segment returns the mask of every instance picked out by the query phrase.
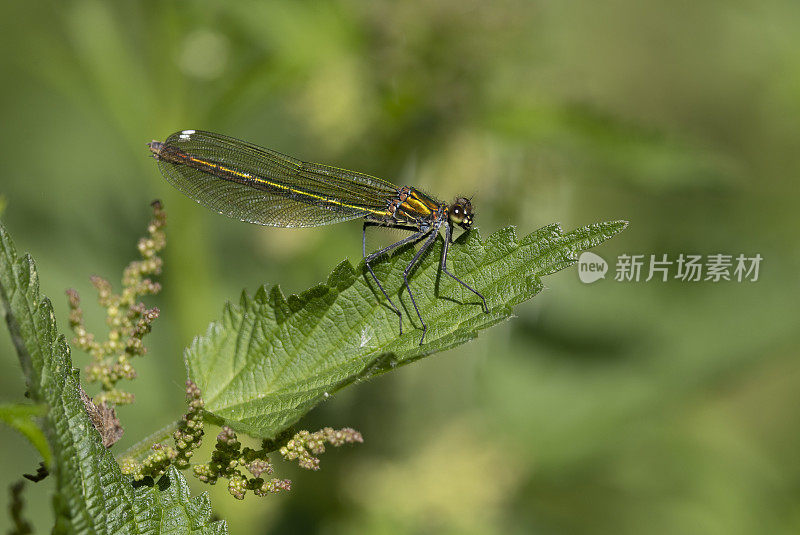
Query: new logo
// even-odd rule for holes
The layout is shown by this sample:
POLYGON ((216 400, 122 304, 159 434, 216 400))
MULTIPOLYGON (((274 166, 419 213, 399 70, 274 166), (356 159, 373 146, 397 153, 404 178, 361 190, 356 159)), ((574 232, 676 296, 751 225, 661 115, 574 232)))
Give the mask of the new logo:
POLYGON ((581 282, 588 284, 604 278, 608 270, 608 264, 603 258, 596 254, 591 252, 584 252, 579 256, 578 267, 578 271, 581 282))

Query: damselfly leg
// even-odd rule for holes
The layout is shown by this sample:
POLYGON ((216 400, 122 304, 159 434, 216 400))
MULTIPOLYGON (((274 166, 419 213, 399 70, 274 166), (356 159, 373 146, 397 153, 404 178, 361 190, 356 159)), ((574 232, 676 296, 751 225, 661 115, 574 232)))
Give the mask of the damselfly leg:
MULTIPOLYGON (((375 225, 370 222, 365 222, 362 231, 362 251, 367 269, 389 304, 392 310, 398 315, 400 327, 400 334, 402 334, 402 314, 398 308, 391 299, 372 269, 371 262, 380 256, 404 245, 427 238, 403 272, 403 281, 421 324, 423 332, 420 341, 421 346, 427 332, 427 325, 422 316, 410 285, 408 277, 413 269, 418 263, 426 251, 432 246, 439 234, 440 225, 416 232, 401 240, 368 255, 366 253, 366 229, 368 225, 375 225)), ((450 225, 445 223, 445 236, 440 267, 443 272, 481 299, 483 311, 487 313, 489 312, 485 297, 479 292, 450 272, 447 267, 447 258, 452 237, 452 230, 450 225)))
POLYGON ((371 262, 376 258, 406 244, 416 241, 423 237, 427 231, 423 231, 417 232, 403 239, 384 248, 367 255, 366 254, 366 229, 369 224, 365 222, 362 232, 362 252, 364 256, 365 265, 382 293, 386 298, 393 311, 398 315, 399 321, 399 331, 402 335, 402 315, 399 309, 393 302, 372 269, 371 262))
POLYGON ((409 284, 408 275, 421 258, 423 254, 427 251, 439 235, 438 226, 435 226, 425 231, 421 231, 417 239, 418 239, 424 236, 426 232, 431 234, 416 253, 411 261, 403 272, 404 283, 422 326, 423 332, 419 342, 422 346, 427 330, 427 325, 422 317, 409 284))
POLYGON ((445 233, 446 234, 441 262, 441 270, 446 274, 462 285, 462 286, 476 295, 482 300, 483 310, 486 314, 489 312, 485 297, 479 292, 448 271, 446 263, 449 250, 449 246, 451 242, 452 232, 450 225, 445 225, 446 228, 445 233))

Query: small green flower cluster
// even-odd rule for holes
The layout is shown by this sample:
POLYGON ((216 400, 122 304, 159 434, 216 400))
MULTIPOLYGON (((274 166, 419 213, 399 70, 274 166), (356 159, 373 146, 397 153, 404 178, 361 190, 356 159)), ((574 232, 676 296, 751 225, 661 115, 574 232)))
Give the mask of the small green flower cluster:
POLYGON ((351 428, 345 428, 338 430, 327 427, 313 433, 304 430, 299 432, 280 449, 281 456, 290 461, 297 459, 300 467, 310 470, 319 470, 320 458, 313 456, 325 453, 325 442, 329 443, 331 446, 338 447, 346 443, 363 443, 363 437, 359 432, 351 428))
POLYGON ((210 462, 206 464, 193 466, 194 475, 202 481, 214 485, 220 477, 229 479, 228 487, 229 493, 237 499, 244 499, 247 490, 252 490, 256 496, 261 496, 291 489, 291 481, 274 478, 265 481, 261 474, 273 474, 273 467, 266 455, 265 449, 257 450, 247 447, 242 449, 235 433, 231 428, 224 426, 217 438, 217 443, 210 462), (253 477, 249 478, 242 474, 240 467, 244 467, 253 477))
POLYGON ((204 427, 202 417, 204 405, 199 387, 193 382, 187 379, 186 384, 186 394, 189 405, 189 409, 182 419, 177 430, 173 434, 174 441, 178 454, 175 460, 176 467, 180 469, 184 469, 189 467, 189 460, 193 454, 194 450, 201 445, 204 432, 204 427))
POLYGON ((106 311, 106 322, 109 329, 107 341, 98 342, 93 334, 86 329, 78 293, 73 289, 67 290, 70 325, 75 335, 74 342, 93 357, 93 362, 86 367, 87 381, 101 383, 102 392, 93 398, 96 404, 131 404, 134 400, 133 394, 116 389, 116 383, 123 379, 133 379, 137 374, 130 361, 131 357, 146 354, 142 339, 151 329, 151 323, 160 315, 157 308, 148 308, 138 300, 141 296, 159 293, 161 286, 148 277, 161 273, 162 260, 158 255, 167 242, 163 229, 166 222, 166 216, 159 201, 153 204, 154 216, 148 227, 148 236, 140 239, 137 246, 142 260, 133 261, 125 268, 122 279, 123 288, 121 294, 114 294, 110 282, 100 276, 92 276, 91 281, 98 293, 98 302, 106 311))
POLYGON ((122 473, 128 475, 132 476, 135 481, 139 481, 149 476, 154 478, 163 474, 176 458, 178 454, 177 450, 168 446, 158 443, 156 443, 151 446, 152 451, 143 462, 139 462, 132 458, 126 458, 122 460, 120 464, 122 473))
POLYGON ((138 481, 148 476, 155 478, 163 474, 172 463, 181 470, 189 467, 189 459, 193 453, 201 444, 204 432, 203 428, 202 413, 204 405, 199 388, 191 381, 186 381, 186 393, 189 409, 172 435, 174 440, 175 448, 158 443, 151 445, 152 452, 141 463, 130 457, 121 460, 122 473, 132 476, 134 480, 138 481))

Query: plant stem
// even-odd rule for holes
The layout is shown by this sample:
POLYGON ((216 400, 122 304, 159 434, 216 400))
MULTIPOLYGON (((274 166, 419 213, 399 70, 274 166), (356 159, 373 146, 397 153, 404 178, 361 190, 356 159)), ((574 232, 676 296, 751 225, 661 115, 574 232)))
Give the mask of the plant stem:
POLYGON ((176 420, 146 437, 123 452, 116 456, 118 462, 125 458, 133 458, 139 460, 149 451, 154 443, 159 443, 171 437, 176 429, 177 430, 182 420, 176 420))

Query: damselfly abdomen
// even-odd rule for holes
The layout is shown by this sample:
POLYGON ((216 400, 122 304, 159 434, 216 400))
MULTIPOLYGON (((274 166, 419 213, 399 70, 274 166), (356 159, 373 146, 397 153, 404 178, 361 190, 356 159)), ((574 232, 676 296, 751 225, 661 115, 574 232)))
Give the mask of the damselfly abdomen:
POLYGON ((271 150, 219 134, 197 130, 185 130, 172 134, 163 142, 154 141, 148 144, 165 178, 181 192, 211 209, 229 217, 256 224, 280 227, 308 227, 325 225, 360 218, 364 220, 362 235, 362 250, 367 268, 391 307, 400 319, 400 331, 402 335, 402 315, 372 270, 371 261, 403 245, 425 240, 403 272, 404 283, 422 326, 421 345, 428 330, 408 281, 410 272, 443 229, 445 235, 440 267, 442 271, 480 298, 484 311, 489 312, 484 296, 447 270, 447 257, 454 224, 469 230, 474 219, 470 199, 459 197, 451 204, 443 203, 411 187, 400 187, 372 176, 325 165, 304 162, 271 150), (397 242, 367 255, 365 241, 366 228, 370 225, 382 225, 412 230, 412 234, 397 242))

